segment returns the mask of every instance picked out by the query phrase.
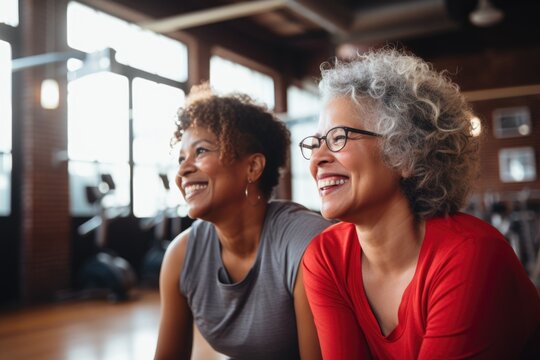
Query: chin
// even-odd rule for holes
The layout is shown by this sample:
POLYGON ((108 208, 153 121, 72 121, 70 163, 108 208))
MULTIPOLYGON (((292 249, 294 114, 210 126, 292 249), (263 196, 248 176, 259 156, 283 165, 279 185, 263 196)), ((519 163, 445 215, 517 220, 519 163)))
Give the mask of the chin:
POLYGON ((197 215, 196 211, 195 211, 191 208, 189 208, 187 212, 187 216, 192 219, 196 219, 198 218, 197 215))
POLYGON ((200 207, 194 206, 190 206, 188 209, 187 215, 191 218, 194 219, 204 219, 205 209, 200 207))
POLYGON ((340 220, 340 219, 343 214, 343 212, 338 209, 334 208, 330 206, 326 206, 325 207, 324 202, 321 207, 321 213, 323 217, 329 220, 340 220))

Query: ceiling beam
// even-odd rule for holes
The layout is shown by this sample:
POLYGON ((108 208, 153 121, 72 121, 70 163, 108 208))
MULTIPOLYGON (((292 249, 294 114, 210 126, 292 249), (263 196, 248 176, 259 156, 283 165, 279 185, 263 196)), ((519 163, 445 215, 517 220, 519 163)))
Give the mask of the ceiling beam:
POLYGON ((348 12, 337 3, 335 2, 315 0, 291 0, 287 2, 287 7, 299 15, 309 20, 327 31, 334 36, 344 36, 348 34, 352 19, 350 12, 348 12))
POLYGON ((374 29, 382 29, 404 24, 411 24, 413 23, 420 24, 427 19, 433 20, 438 19, 448 19, 448 15, 446 7, 445 0, 411 0, 413 1, 401 2, 389 5, 370 7, 371 8, 357 9, 351 29, 352 32, 370 31, 374 29))
POLYGON ((343 36, 348 33, 348 28, 352 21, 352 16, 344 9, 336 4, 327 1, 303 0, 258 0, 231 4, 204 10, 196 11, 190 13, 171 16, 163 19, 157 20, 142 21, 137 24, 142 27, 155 32, 165 33, 218 22, 262 13, 282 8, 287 8, 302 17, 310 21, 334 35, 343 36))
POLYGON ((432 32, 445 31, 457 28, 458 24, 449 18, 446 7, 446 0, 412 0, 385 5, 375 5, 365 8, 348 9, 334 1, 326 0, 257 0, 255 1, 245 1, 188 13, 171 16, 163 19, 142 21, 138 23, 141 27, 160 33, 170 33, 175 31, 258 14, 280 9, 287 9, 304 18, 331 34, 334 42, 339 43, 355 41, 374 41, 404 38, 432 32))
POLYGON ((288 0, 256 0, 228 5, 169 17, 159 20, 139 22, 139 26, 156 32, 165 33, 197 26, 205 25, 213 23, 261 13, 281 8, 287 4, 288 0))
POLYGON ((348 35, 334 37, 334 42, 339 43, 354 42, 365 43, 401 39, 422 35, 458 29, 460 24, 450 18, 446 6, 445 0, 411 0, 406 2, 401 2, 383 6, 375 6, 356 9, 352 23, 348 35))

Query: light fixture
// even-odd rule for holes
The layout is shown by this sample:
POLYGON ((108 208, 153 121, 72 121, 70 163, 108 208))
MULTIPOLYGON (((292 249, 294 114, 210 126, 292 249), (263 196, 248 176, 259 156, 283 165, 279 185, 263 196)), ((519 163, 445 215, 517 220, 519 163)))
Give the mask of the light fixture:
POLYGON ((42 108, 47 109, 56 109, 59 104, 59 85, 56 79, 47 78, 43 80, 41 84, 41 104, 42 108))
MULTIPOLYGON (((56 79, 56 69, 53 63, 47 63, 45 70, 45 79, 42 80, 40 92, 40 100, 42 108, 47 109, 56 109, 59 105, 59 85, 56 79)), ((54 2, 55 1, 47 0, 46 5, 46 48, 49 53, 54 51, 56 45, 55 18, 55 12, 56 10, 54 2)))
POLYGON ((479 0, 477 8, 472 12, 470 13, 469 18, 472 24, 479 27, 488 27, 494 25, 499 22, 504 18, 504 13, 500 10, 495 7, 489 0, 479 0))
POLYGON ((480 135, 482 130, 481 121, 477 116, 475 116, 470 119, 471 127, 470 134, 475 137, 479 136, 480 135))

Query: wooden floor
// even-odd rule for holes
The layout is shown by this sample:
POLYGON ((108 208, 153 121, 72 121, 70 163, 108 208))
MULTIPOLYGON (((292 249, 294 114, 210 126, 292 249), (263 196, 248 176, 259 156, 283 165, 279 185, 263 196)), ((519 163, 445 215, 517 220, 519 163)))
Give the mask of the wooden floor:
MULTIPOLYGON (((112 303, 105 300, 89 300, 68 302, 6 313, 0 313, 0 359, 19 360, 126 360, 153 359, 157 338, 160 305, 158 291, 136 291, 134 300, 121 303, 112 303)), ((214 352, 196 331, 192 359, 223 359, 224 357, 214 352)))

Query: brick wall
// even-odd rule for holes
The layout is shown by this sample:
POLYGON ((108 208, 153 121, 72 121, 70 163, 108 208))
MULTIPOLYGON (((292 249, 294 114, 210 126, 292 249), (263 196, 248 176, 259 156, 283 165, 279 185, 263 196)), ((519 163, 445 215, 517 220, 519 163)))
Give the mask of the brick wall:
POLYGON ((540 189, 540 99, 540 95, 523 96, 508 98, 479 101, 473 103, 474 112, 483 120, 483 130, 485 135, 483 139, 483 144, 481 154, 481 176, 477 185, 478 189, 484 192, 491 192, 495 191, 500 192, 517 191, 527 187, 531 189, 540 189), (535 151, 537 178, 533 181, 508 183, 502 182, 499 177, 499 169, 498 154, 500 149, 513 148, 516 147, 533 147, 535 151), (500 108, 520 107, 523 106, 528 107, 530 112, 532 125, 532 130, 530 135, 520 137, 504 138, 495 138, 493 130, 493 110, 500 108))
MULTIPOLYGON (((43 110, 39 104, 39 95, 41 79, 60 67, 56 64, 51 67, 40 66, 24 70, 20 76, 22 82, 19 106, 20 118, 13 121, 21 121, 21 133, 15 141, 21 141, 21 152, 22 160, 20 189, 21 193, 21 297, 24 304, 52 299, 57 291, 68 287, 70 283, 70 225, 67 163, 63 162, 57 163, 52 160, 57 151, 67 150, 67 131, 65 98, 61 98, 61 106, 55 110, 43 110)), ((22 56, 28 56, 61 49, 49 49, 45 36, 52 27, 47 25, 47 13, 51 13, 51 8, 47 9, 47 3, 55 3, 55 21, 62 21, 65 11, 61 4, 63 1, 46 1, 35 0, 23 2, 21 7, 22 47, 22 56)))
POLYGON ((540 63, 540 45, 530 45, 512 48, 490 49, 480 49, 474 53, 466 53, 429 59, 438 70, 447 69, 455 82, 459 84, 464 94, 483 93, 487 94, 484 99, 471 101, 475 113, 482 120, 483 134, 483 141, 481 151, 480 177, 475 186, 474 192, 481 195, 485 193, 509 193, 528 188, 532 190, 540 190, 540 92, 524 95, 512 90, 525 86, 540 86, 540 73, 537 68, 540 63), (537 177, 535 181, 507 183, 501 181, 499 175, 499 151, 504 148, 525 147, 534 147, 536 161, 537 177), (494 136, 493 129, 493 111, 500 108, 519 107, 528 107, 531 115, 532 131, 530 135, 519 137, 499 139, 494 136), (505 88, 506 95, 490 97, 491 90, 505 88))

